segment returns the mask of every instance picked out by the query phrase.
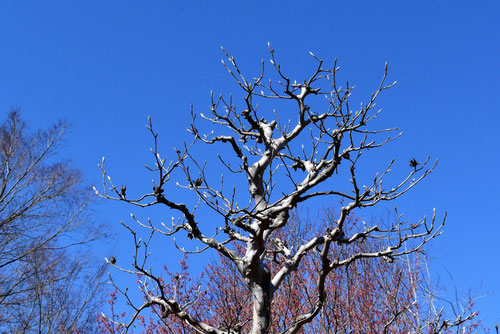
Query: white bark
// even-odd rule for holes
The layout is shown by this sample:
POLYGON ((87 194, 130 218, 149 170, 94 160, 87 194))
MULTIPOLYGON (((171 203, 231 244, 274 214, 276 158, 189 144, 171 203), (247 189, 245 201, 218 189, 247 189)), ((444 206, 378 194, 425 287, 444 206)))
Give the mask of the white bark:
MULTIPOLYGON (((253 300, 252 334, 266 334, 271 323, 271 309, 274 294, 286 277, 300 268, 302 258, 319 248, 322 262, 318 268, 317 289, 313 293, 316 300, 312 308, 290 325, 286 333, 297 333, 321 311, 325 301, 324 283, 330 271, 362 258, 383 257, 397 257, 416 251, 440 233, 442 225, 434 226, 434 216, 430 225, 423 221, 415 226, 423 228, 422 232, 401 222, 383 231, 376 226, 367 226, 366 230, 350 236, 345 236, 344 227, 347 217, 354 209, 376 205, 380 201, 392 200, 404 194, 432 171, 436 164, 428 166, 428 160, 411 170, 403 181, 390 189, 382 186, 382 178, 391 171, 392 162, 365 187, 359 185, 355 172, 357 163, 364 151, 378 148, 399 136, 390 137, 380 142, 370 139, 374 135, 395 129, 367 129, 367 123, 376 118, 380 111, 372 112, 378 94, 394 85, 384 85, 387 67, 379 87, 359 110, 351 110, 348 102, 353 86, 339 87, 336 81, 337 64, 330 69, 323 69, 323 62, 314 56, 318 63, 316 71, 301 84, 291 84, 291 80, 284 75, 274 56, 274 50, 270 49, 273 66, 280 80, 282 92, 272 85, 263 83, 264 73, 252 81, 245 79, 233 58, 228 56, 231 67, 223 63, 245 93, 245 109, 241 111, 229 100, 212 98, 211 115, 201 117, 215 125, 230 128, 234 135, 202 135, 195 124, 195 115, 190 130, 195 139, 181 151, 176 150, 177 156, 168 166, 158 153, 157 136, 150 123, 149 128, 155 139, 155 166, 149 169, 159 174, 153 193, 134 199, 125 198, 109 180, 102 165, 104 191, 100 196, 128 202, 141 207, 162 204, 179 212, 180 220, 167 229, 157 228, 152 223, 140 225, 153 231, 169 236, 183 230, 210 249, 221 253, 235 264, 247 284, 253 300), (346 202, 329 231, 305 241, 297 249, 289 249, 279 240, 273 240, 273 232, 287 225, 291 210, 300 203, 319 196, 336 196, 346 202), (241 165, 236 170, 221 156, 221 161, 229 172, 245 175, 248 185, 248 193, 252 200, 249 204, 238 204, 222 185, 216 189, 205 176, 205 167, 191 156, 190 148, 200 141, 209 144, 228 143, 241 165), (180 170, 186 175, 186 184, 178 186, 193 191, 199 202, 211 208, 223 217, 220 230, 227 236, 225 240, 208 236, 203 232, 195 214, 196 206, 190 209, 187 205, 175 202, 163 189, 175 171, 180 170), (371 253, 359 253, 349 258, 330 259, 331 243, 351 244, 368 237, 394 237, 394 242, 386 249, 371 253), (277 112, 274 120, 268 122, 259 116, 255 99, 291 100, 296 102, 297 122, 282 123, 277 112), (334 177, 341 166, 350 172, 352 189, 318 189, 325 181, 334 177), (284 256, 279 260, 283 266, 277 273, 271 273, 265 261, 271 241, 284 256), (310 95, 321 95, 328 103, 325 109, 312 111, 306 101, 310 95), (296 142, 301 134, 312 132, 308 148, 296 153, 296 142), (244 255, 240 256, 227 245, 231 240, 245 245, 244 255), (418 240, 416 247, 402 250, 402 244, 411 239, 418 240), (279 185, 286 181, 293 189, 287 192, 279 185), (294 172, 297 168, 303 168, 308 174, 294 172), (327 83, 328 91, 320 88, 323 81, 327 83), (193 176, 192 169, 197 169, 197 175, 193 176)), ((161 287, 160 280, 136 260, 133 271, 148 276, 161 287)), ((214 329, 187 315, 193 327, 204 333, 217 333, 214 329)), ((169 298, 161 294, 150 298, 163 304, 169 298)), ((233 192, 245 191, 235 188, 233 192)))

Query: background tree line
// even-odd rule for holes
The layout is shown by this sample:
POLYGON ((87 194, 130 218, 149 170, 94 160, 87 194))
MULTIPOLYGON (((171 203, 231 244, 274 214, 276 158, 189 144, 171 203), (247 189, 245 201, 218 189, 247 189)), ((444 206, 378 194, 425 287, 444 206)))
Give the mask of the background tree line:
POLYGON ((102 274, 104 269, 88 251, 89 243, 105 236, 93 220, 87 209, 90 200, 89 191, 84 185, 80 171, 72 166, 69 159, 61 158, 58 152, 68 128, 67 124, 61 120, 49 128, 31 130, 17 109, 7 114, 0 126, 0 307, 0 333, 95 333, 95 316, 102 306, 103 297, 100 288, 102 274))

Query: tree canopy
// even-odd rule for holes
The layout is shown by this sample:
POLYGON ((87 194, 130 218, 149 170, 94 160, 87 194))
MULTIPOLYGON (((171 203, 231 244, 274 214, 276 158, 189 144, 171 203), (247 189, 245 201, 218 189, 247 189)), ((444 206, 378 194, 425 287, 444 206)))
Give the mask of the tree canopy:
POLYGON ((375 120, 382 111, 375 106, 377 98, 396 83, 387 83, 388 70, 386 65, 380 83, 365 102, 358 104, 351 101, 354 86, 349 82, 339 83, 337 60, 327 67, 322 59, 311 53, 315 68, 305 80, 293 80, 280 65, 273 49, 269 46, 271 69, 269 74, 263 60, 261 73, 251 79, 243 74, 234 58, 223 49, 226 59, 223 63, 239 89, 239 94, 212 96, 209 113, 197 115, 192 109, 191 140, 167 156, 159 150, 159 137, 150 118, 148 128, 153 138, 153 163, 146 167, 154 176, 152 192, 132 194, 123 186, 117 186, 108 175, 102 161, 103 188, 95 192, 104 198, 124 202, 139 207, 163 206, 178 213, 171 224, 143 221, 131 215, 136 224, 150 233, 142 239, 131 224, 123 223, 133 237, 134 258, 130 268, 108 258, 108 263, 120 270, 138 275, 144 301, 132 302, 126 290, 115 286, 133 306, 128 321, 115 323, 121 328, 130 329, 148 308, 153 310, 167 327, 177 323, 199 333, 301 333, 307 328, 344 333, 360 330, 426 332, 444 332, 473 317, 465 310, 450 321, 437 311, 422 318, 415 293, 417 276, 423 272, 410 268, 419 266, 418 255, 427 243, 441 234, 446 216, 437 219, 437 212, 416 222, 407 222, 399 212, 393 222, 355 222, 354 211, 375 206, 399 198, 431 173, 437 164, 437 160, 412 158, 407 164, 405 174, 398 182, 385 182, 394 165, 394 158, 383 169, 368 176, 358 170, 366 151, 378 150, 401 135, 396 128, 377 128, 375 120), (148 265, 149 243, 155 235, 171 239, 179 250, 187 254, 214 251, 222 258, 220 265, 210 267, 209 274, 218 279, 234 277, 232 283, 223 284, 211 279, 208 283, 209 298, 205 299, 203 285, 189 290, 187 296, 178 293, 176 280, 168 282, 148 265), (338 210, 330 212, 323 224, 313 224, 307 232, 293 218, 294 208, 320 198, 334 198, 343 203, 338 210), (207 163, 197 158, 194 151, 199 145, 205 145, 216 153, 223 170, 216 178, 207 172, 207 163), (200 212, 206 208, 215 213, 218 222, 215 234, 200 212), (186 243, 197 242, 203 248, 193 251, 175 240, 180 233, 188 234, 186 243), (192 193, 193 201, 186 204, 175 197, 181 191, 192 193), (353 297, 359 299, 342 314, 332 304, 350 303, 353 297), (201 128, 199 118, 211 125, 207 132, 201 128), (207 318, 202 308, 210 305, 213 313, 207 318), (236 315, 225 314, 225 308, 238 310, 236 315), (286 238, 295 232, 301 236, 291 240, 286 238), (238 307, 242 300, 252 305, 238 307), (220 150, 218 145, 226 145, 228 150, 220 150), (233 289, 233 295, 228 295, 227 289, 233 289), (410 261, 409 270, 404 264, 410 261))
POLYGON ((30 132, 19 111, 15 110, 8 114, 0 127, 0 306, 0 332, 19 333, 32 333, 91 332, 95 327, 95 315, 103 298, 97 293, 102 272, 93 260, 80 249, 99 236, 95 225, 86 213, 89 197, 88 190, 83 184, 80 171, 72 167, 69 161, 57 157, 57 150, 67 129, 67 123, 60 121, 48 129, 30 132))

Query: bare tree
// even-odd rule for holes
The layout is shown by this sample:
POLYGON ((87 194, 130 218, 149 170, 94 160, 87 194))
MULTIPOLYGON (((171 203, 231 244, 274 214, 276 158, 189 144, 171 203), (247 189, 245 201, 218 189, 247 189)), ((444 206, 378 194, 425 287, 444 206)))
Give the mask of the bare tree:
POLYGON ((0 316, 0 331, 12 333, 53 333, 81 331, 92 328, 96 303, 99 271, 88 256, 76 251, 95 238, 84 211, 88 202, 87 188, 83 187, 80 172, 72 167, 68 161, 57 159, 55 153, 67 128, 65 122, 59 122, 47 130, 40 130, 33 134, 29 133, 26 123, 21 120, 19 111, 12 111, 0 127, 0 305, 2 309, 0 316))
MULTIPOLYGON (((242 104, 236 103, 234 97, 212 97, 209 115, 199 114, 211 127, 206 135, 200 130, 193 112, 190 132, 194 139, 181 149, 175 149, 171 162, 161 156, 158 147, 158 135, 149 119, 148 128, 154 139, 154 165, 146 168, 157 175, 152 192, 133 197, 126 193, 126 186, 118 189, 107 174, 102 162, 103 192, 96 191, 101 197, 125 202, 140 207, 162 205, 178 212, 178 218, 170 226, 154 224, 150 219, 147 223, 132 215, 133 219, 151 234, 143 240, 131 226, 124 224, 133 236, 135 252, 132 268, 124 267, 114 261, 108 260, 110 264, 123 271, 139 275, 146 300, 138 305, 134 304, 125 290, 121 290, 134 310, 129 322, 118 325, 129 329, 144 310, 155 308, 160 318, 175 317, 200 333, 238 333, 243 323, 231 328, 212 326, 190 311, 191 306, 199 300, 204 289, 195 289, 188 301, 176 299, 176 293, 167 289, 163 280, 147 265, 149 243, 154 234, 170 237, 184 231, 189 238, 203 245, 202 249, 191 251, 176 243, 177 248, 188 254, 212 250, 219 253, 235 266, 246 286, 253 306, 251 318, 245 320, 251 334, 267 333, 272 321, 273 299, 288 278, 302 270, 303 260, 312 253, 317 254, 315 281, 308 293, 310 306, 294 318, 281 333, 298 333, 322 311, 326 304, 326 288, 329 276, 333 271, 359 261, 382 259, 389 263, 421 250, 425 244, 441 234, 445 217, 438 223, 435 211, 431 218, 412 223, 399 219, 389 226, 365 223, 359 231, 350 230, 348 216, 356 209, 367 208, 400 197, 432 172, 437 162, 410 160, 407 175, 394 185, 384 186, 383 181, 391 170, 394 160, 388 162, 387 167, 368 178, 357 170, 364 153, 381 147, 400 136, 392 128, 375 129, 370 126, 381 111, 375 109, 375 101, 381 93, 396 84, 386 84, 387 64, 379 86, 358 109, 353 109, 350 100, 354 85, 339 85, 337 61, 331 68, 325 68, 323 61, 311 53, 316 65, 311 76, 298 83, 285 74, 275 57, 274 50, 269 47, 275 78, 265 77, 263 60, 261 75, 251 80, 243 75, 235 60, 224 51, 229 62, 222 62, 242 91, 242 104), (322 231, 292 247, 279 238, 280 231, 289 225, 291 212, 298 204, 322 197, 338 197, 345 203, 322 231), (198 144, 227 145, 232 154, 218 153, 219 161, 228 171, 217 180, 206 172, 206 164, 195 157, 194 149, 198 144), (335 244, 348 249, 368 238, 379 239, 379 249, 335 252, 335 244), (212 210, 220 222, 214 235, 210 234, 211 227, 204 214, 196 214, 204 206, 212 210), (180 191, 190 191, 194 197, 191 205, 176 201, 176 189, 180 191), (246 181, 245 187, 234 181, 239 177, 246 181), (227 188, 228 178, 233 186, 227 188), (270 261, 279 262, 271 266, 270 261)), ((435 325, 436 332, 441 332, 463 321, 464 317, 435 325)))

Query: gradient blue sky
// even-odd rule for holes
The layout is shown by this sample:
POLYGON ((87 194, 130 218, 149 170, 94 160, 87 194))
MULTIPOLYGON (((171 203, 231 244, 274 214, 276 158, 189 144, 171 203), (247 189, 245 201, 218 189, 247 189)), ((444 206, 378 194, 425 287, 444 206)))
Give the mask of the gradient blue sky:
MULTIPOLYGON (((440 214, 449 211, 445 234, 432 245, 433 269, 446 280, 450 271, 459 291, 477 290, 477 304, 486 325, 491 326, 500 320, 499 191, 498 99, 500 71, 500 1, 312 1, 307 6, 305 1, 170 1, 4 1, 0 6, 0 109, 4 115, 13 107, 20 107, 33 127, 44 127, 61 118, 69 120, 73 125, 63 152, 83 171, 89 184, 98 184, 100 175, 96 165, 104 154, 114 179, 132 189, 150 188, 150 177, 141 166, 149 161, 151 141, 144 127, 150 114, 161 133, 161 143, 165 153, 188 138, 185 129, 189 123, 189 105, 193 102, 196 113, 207 111, 210 91, 227 93, 237 88, 220 63, 222 45, 237 59, 249 76, 257 75, 260 59, 268 57, 266 42, 271 41, 284 70, 293 78, 302 79, 313 66, 308 50, 329 61, 338 57, 343 76, 359 87, 360 96, 376 87, 386 60, 389 64, 390 80, 398 80, 397 86, 382 97, 378 105, 383 108, 382 123, 402 128, 405 136, 372 159, 386 161, 395 156, 403 169, 411 157, 422 159, 429 154, 440 159, 439 167, 427 180, 396 204, 414 220, 436 208, 440 214)), ((117 242, 99 247, 114 247, 113 252, 122 253, 129 241, 117 222, 126 219, 132 208, 101 202, 96 208, 96 217, 117 235, 117 242)), ((161 250, 159 243, 156 261, 174 262, 161 250)))

